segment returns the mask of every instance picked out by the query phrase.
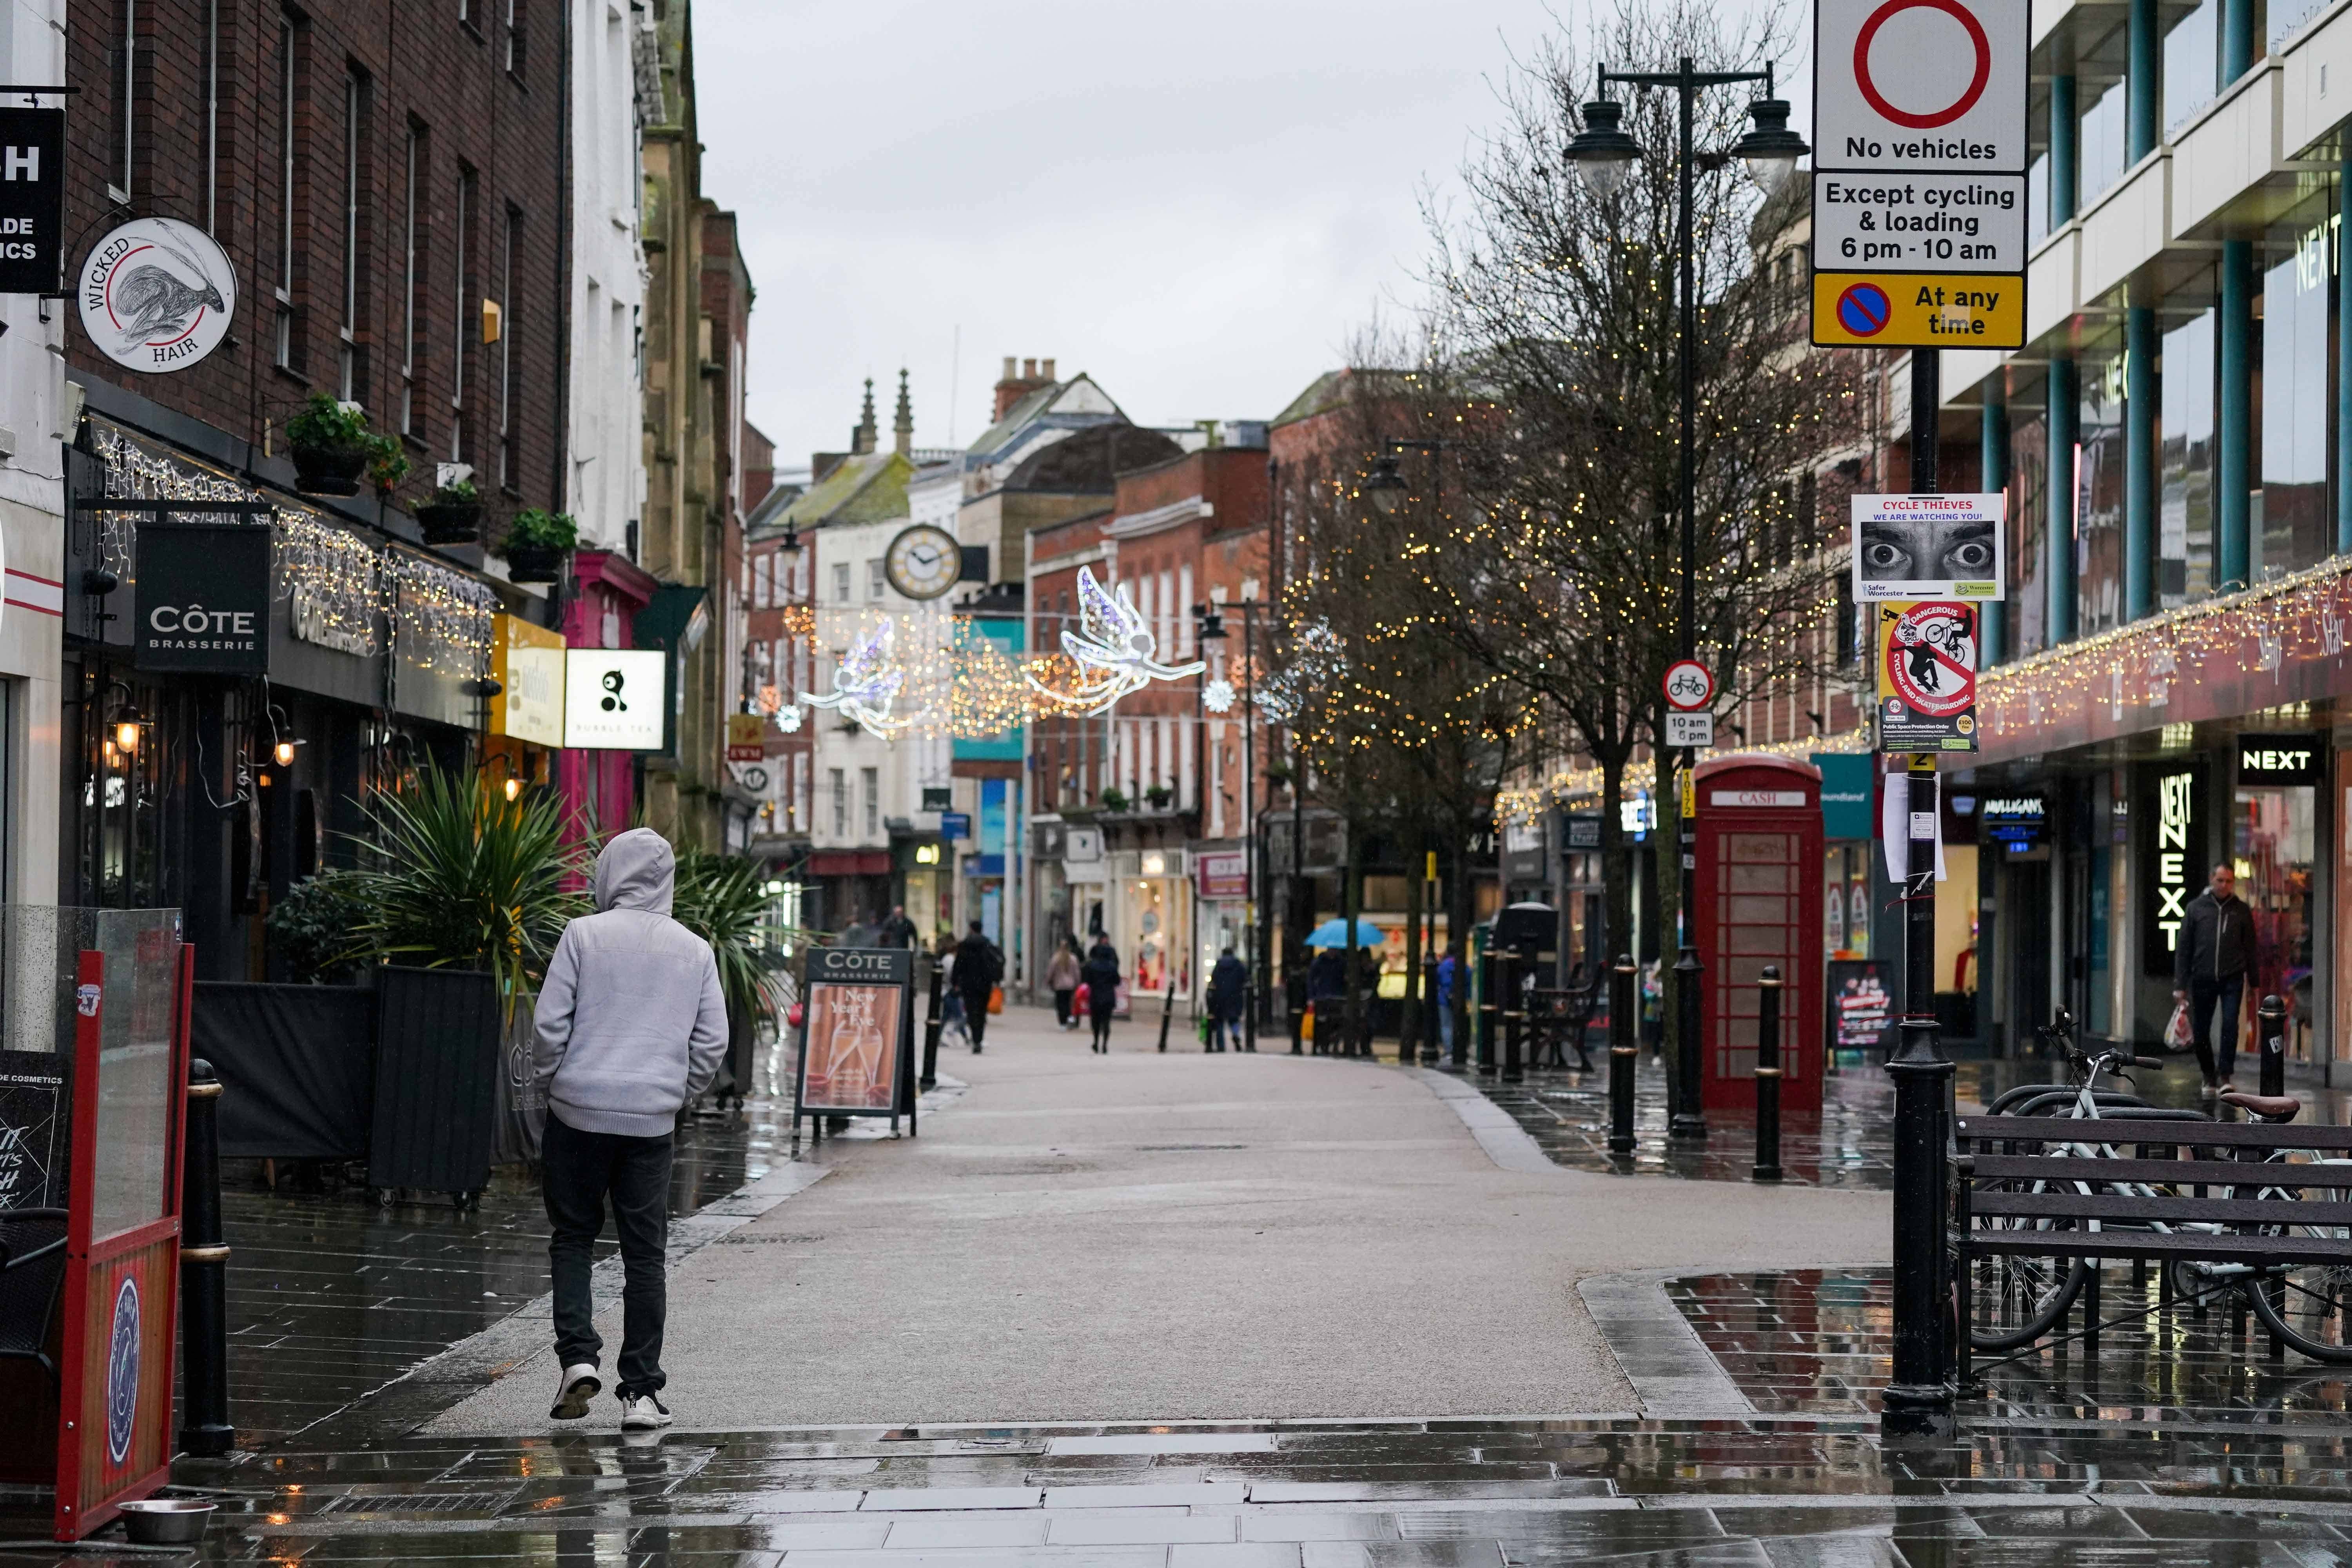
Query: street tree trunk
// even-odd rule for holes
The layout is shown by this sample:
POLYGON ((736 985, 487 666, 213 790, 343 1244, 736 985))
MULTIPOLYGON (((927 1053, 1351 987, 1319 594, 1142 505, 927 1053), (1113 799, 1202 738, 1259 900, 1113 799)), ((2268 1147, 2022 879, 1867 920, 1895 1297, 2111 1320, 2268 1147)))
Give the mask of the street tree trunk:
POLYGON ((1423 1026, 1422 930, 1425 902, 1423 872, 1428 839, 1425 822, 1416 816, 1412 840, 1411 858, 1407 868, 1405 963, 1406 985, 1399 1033, 1399 1058, 1401 1064, 1409 1064, 1415 1059, 1423 1026))

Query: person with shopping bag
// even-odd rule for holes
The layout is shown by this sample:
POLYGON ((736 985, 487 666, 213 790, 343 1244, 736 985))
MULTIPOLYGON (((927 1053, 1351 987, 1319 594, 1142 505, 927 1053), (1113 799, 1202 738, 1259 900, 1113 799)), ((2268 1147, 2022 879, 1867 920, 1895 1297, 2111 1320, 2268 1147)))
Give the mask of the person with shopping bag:
POLYGON ((2188 1004, 2191 1038, 2203 1078, 2202 1095, 2206 1100, 2234 1088, 2232 1074, 2248 973, 2255 953, 2256 938, 2250 907, 2234 894, 2235 870, 2226 862, 2214 866, 2207 889, 2188 903, 2175 950, 2175 1002, 2188 1004))
POLYGON ((1110 1030, 1117 1005, 1121 979, 1117 952, 1105 939, 1098 939, 1089 952, 1082 975, 1087 996, 1087 1009, 1091 1026, 1092 1051, 1108 1055, 1110 1030))

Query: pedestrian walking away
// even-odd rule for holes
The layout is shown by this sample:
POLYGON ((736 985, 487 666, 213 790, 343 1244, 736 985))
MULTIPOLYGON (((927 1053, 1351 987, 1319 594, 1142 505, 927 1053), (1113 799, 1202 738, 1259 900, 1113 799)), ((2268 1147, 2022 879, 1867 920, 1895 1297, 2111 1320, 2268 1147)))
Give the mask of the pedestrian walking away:
POLYGON ((1454 1026, 1453 1001, 1459 968, 1454 952, 1450 946, 1435 967, 1434 977, 1435 1002, 1442 1049, 1450 1057, 1454 1044, 1454 1026))
POLYGON ((2235 1088, 2231 1079, 2247 975, 2256 945, 2251 908, 2234 894, 2235 871, 2230 863, 2214 866, 2207 889, 2187 904, 2175 951, 2175 1000, 2189 1003, 2193 1043, 2203 1079, 2204 1098, 2235 1088))
POLYGON ((974 920, 955 951, 950 976, 961 1001, 973 1054, 982 1054, 992 998, 1004 973, 1002 953, 985 935, 982 921, 974 920))
POLYGON ((1048 965, 1045 977, 1047 986, 1054 995, 1057 1025, 1066 1030, 1077 1027, 1073 1007, 1074 996, 1080 981, 1084 959, 1073 937, 1056 950, 1048 965))
POLYGON ((548 1218, 559 1384, 551 1419, 583 1417, 603 1384, 590 1284, 592 1254, 610 1204, 624 1267, 624 1328, 616 1385, 625 1429, 667 1426, 672 1416, 658 1396, 666 1380, 660 1363, 666 1308, 665 1253, 673 1133, 677 1114, 709 1087, 729 1042, 728 1018, 714 956, 709 944, 670 918, 675 881, 674 852, 658 834, 642 827, 620 834, 599 854, 591 882, 594 913, 570 921, 555 947, 536 1005, 534 1064, 549 1109, 542 1141, 544 1203, 548 1218))
POLYGON ((1089 952, 1081 974, 1087 992, 1092 1051, 1106 1055, 1121 979, 1117 952, 1106 940, 1098 939, 1089 952))
POLYGON ((1246 968, 1230 945, 1223 948, 1212 972, 1207 999, 1210 1025, 1205 1049, 1212 1052, 1224 1052, 1229 1033, 1235 1051, 1241 1048, 1243 1033, 1242 1025, 1247 979, 1246 968))

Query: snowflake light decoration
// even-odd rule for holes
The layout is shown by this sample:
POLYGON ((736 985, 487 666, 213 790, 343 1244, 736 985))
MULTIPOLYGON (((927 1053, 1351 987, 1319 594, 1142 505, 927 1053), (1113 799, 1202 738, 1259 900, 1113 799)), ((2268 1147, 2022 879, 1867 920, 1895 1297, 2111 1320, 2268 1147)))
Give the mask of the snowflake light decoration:
POLYGON ((782 709, 777 717, 780 728, 786 734, 797 733, 803 726, 803 715, 802 708, 796 700, 793 705, 782 709))
POLYGON ((1068 692, 1055 690, 1028 675, 1029 685, 1066 710, 1097 717, 1108 712, 1121 698, 1143 689, 1152 680, 1178 679, 1204 670, 1205 660, 1175 667, 1157 661, 1158 640, 1132 603, 1124 584, 1118 585, 1115 595, 1099 585, 1088 567, 1080 567, 1077 577, 1081 627, 1060 635, 1064 652, 1080 668, 1079 682, 1068 692))
POLYGON ((1202 689, 1202 702, 1208 712, 1222 715, 1227 713, 1234 706, 1235 691, 1231 682, 1221 678, 1209 681, 1202 689))
POLYGON ((824 696, 801 691, 798 700, 813 708, 833 709, 878 738, 888 740, 908 726, 911 721, 892 718, 890 709, 905 679, 905 671, 890 667, 890 651, 894 632, 894 619, 884 616, 874 629, 856 637, 833 673, 833 692, 824 696))

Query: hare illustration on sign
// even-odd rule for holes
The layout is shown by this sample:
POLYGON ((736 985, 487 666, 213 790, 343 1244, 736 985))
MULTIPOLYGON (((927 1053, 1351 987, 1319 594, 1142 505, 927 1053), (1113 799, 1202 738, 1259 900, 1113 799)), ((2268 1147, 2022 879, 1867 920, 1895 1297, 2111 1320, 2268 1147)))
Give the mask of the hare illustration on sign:
POLYGON ((152 374, 177 370, 200 362, 224 341, 234 315, 236 292, 234 267, 212 237, 195 226, 167 218, 141 218, 116 227, 96 243, 81 270, 78 293, 81 322, 91 342, 110 359, 131 369, 152 374))

